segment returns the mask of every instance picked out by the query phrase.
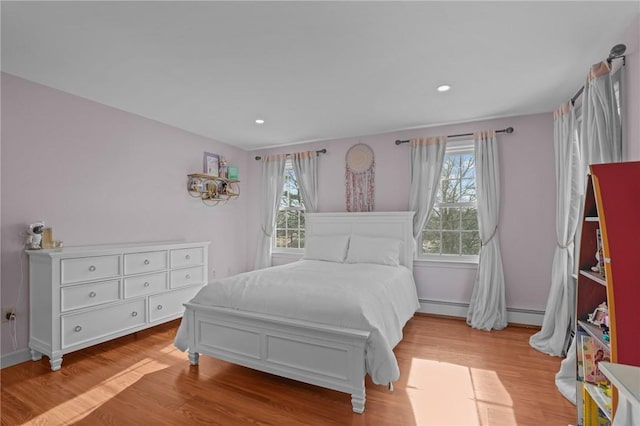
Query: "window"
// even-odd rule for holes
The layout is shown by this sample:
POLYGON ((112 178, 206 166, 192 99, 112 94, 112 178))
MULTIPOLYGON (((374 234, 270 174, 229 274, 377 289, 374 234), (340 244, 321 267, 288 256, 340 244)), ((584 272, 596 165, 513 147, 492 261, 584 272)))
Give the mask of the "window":
POLYGON ((475 257, 479 254, 481 243, 478 226, 477 211, 475 155, 472 140, 462 142, 449 142, 444 157, 441 176, 435 204, 430 218, 422 232, 421 246, 423 255, 430 256, 455 257, 459 259, 475 257))
POLYGON ((304 215, 304 206, 301 199, 297 181, 291 160, 287 159, 285 165, 285 179, 284 188, 280 198, 279 210, 277 215, 274 247, 280 249, 300 249, 304 248, 304 232, 305 228, 304 215))

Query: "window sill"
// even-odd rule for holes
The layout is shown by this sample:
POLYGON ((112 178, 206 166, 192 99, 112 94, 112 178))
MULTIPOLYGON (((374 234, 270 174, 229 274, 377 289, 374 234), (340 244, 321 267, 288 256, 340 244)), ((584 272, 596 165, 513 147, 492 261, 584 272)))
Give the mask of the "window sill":
POLYGON ((414 260, 414 265, 420 267, 433 267, 454 268, 477 269, 479 262, 479 257, 451 258, 429 257, 420 257, 415 259, 414 260))
POLYGON ((291 250, 272 250, 272 256, 275 256, 285 258, 301 258, 304 254, 304 250, 299 250, 293 249, 291 250))

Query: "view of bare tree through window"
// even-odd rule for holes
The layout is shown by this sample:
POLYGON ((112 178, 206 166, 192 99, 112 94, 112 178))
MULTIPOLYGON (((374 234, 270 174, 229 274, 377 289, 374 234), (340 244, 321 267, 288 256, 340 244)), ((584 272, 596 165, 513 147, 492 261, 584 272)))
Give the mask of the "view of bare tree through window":
POLYGON ((432 214, 423 231, 422 238, 422 248, 423 254, 434 255, 478 255, 481 243, 478 230, 475 165, 475 157, 472 149, 464 152, 458 152, 445 155, 437 198, 432 214))
POLYGON ((275 247, 280 248, 304 248, 304 231, 305 227, 304 218, 304 206, 302 202, 298 188, 298 182, 291 162, 288 158, 285 165, 285 179, 284 188, 280 200, 279 210, 276 221, 275 247))

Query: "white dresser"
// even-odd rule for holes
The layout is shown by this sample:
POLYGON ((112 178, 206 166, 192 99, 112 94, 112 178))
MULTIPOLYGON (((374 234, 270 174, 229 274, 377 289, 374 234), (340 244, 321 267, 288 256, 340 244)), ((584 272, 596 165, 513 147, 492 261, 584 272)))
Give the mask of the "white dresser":
POLYGON ((209 241, 188 243, 150 243, 115 245, 82 246, 48 250, 28 250, 29 259, 30 319, 29 347, 34 361, 41 359, 43 354, 49 357, 52 370, 60 370, 64 354, 131 333, 181 317, 184 310, 183 303, 188 302, 207 281, 209 241))

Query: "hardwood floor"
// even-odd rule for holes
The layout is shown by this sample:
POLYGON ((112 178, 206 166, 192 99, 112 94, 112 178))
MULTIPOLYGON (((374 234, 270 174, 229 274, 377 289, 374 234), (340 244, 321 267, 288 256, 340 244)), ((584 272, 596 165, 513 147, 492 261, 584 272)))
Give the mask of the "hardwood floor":
POLYGON ((81 425, 228 425, 243 424, 276 425, 302 424, 317 425, 566 425, 575 423, 575 407, 557 391, 553 380, 561 360, 535 351, 527 343, 535 329, 509 327, 501 331, 486 332, 470 329, 463 320, 417 315, 404 328, 405 339, 394 349, 402 372, 393 392, 367 381, 367 397, 365 414, 352 413, 349 395, 277 377, 202 356, 198 367, 190 366, 186 355, 171 345, 179 322, 173 322, 67 355, 59 372, 51 372, 46 356, 40 362, 28 362, 1 370, 1 425, 37 424, 42 425, 76 424, 81 425))

